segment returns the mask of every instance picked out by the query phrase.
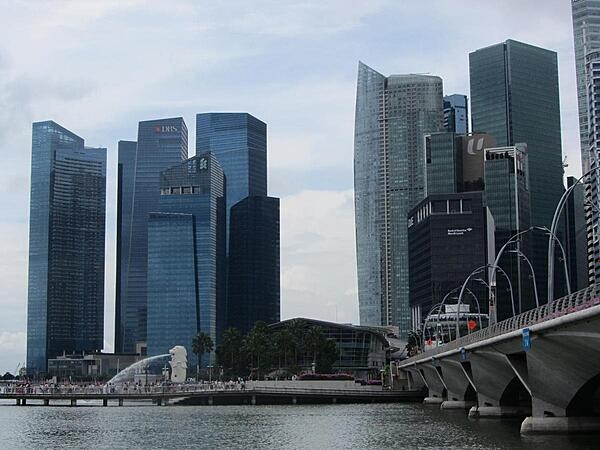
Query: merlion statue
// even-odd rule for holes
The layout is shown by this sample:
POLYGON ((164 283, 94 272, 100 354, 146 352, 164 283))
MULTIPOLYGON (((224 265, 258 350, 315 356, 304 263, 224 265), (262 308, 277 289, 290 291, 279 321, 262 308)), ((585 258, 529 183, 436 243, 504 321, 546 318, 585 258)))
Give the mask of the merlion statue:
POLYGON ((186 378, 187 366, 187 352, 184 346, 176 346, 169 350, 169 354, 171 355, 171 359, 170 363, 172 371, 171 372, 171 381, 177 383, 181 383, 185 382, 186 378))

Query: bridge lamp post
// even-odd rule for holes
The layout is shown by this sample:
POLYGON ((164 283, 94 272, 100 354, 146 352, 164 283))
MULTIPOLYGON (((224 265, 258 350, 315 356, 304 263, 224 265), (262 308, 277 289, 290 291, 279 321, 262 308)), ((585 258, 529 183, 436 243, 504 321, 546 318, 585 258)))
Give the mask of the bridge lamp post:
MULTIPOLYGON (((516 254, 524 260, 528 265, 530 269, 533 282, 534 293, 535 295, 536 308, 540 306, 539 303, 538 291, 537 289, 536 278, 533 266, 531 262, 527 256, 520 250, 516 249, 512 250, 510 250, 509 253, 514 253, 516 254)), ((520 312, 522 312, 521 309, 520 312)))
MULTIPOLYGON (((466 291, 474 298, 475 302, 476 302, 480 329, 482 329, 481 313, 480 309, 480 305, 479 301, 477 297, 471 290, 467 288, 466 291)), ((457 307, 456 322, 456 334, 458 338, 459 332, 459 328, 460 322, 459 324, 460 311, 461 299, 459 296, 458 301, 457 307)))
MULTIPOLYGON (((468 275, 463 284, 459 296, 459 303, 460 303, 464 294, 467 285, 473 276, 485 270, 485 269, 492 268, 494 272, 494 276, 496 270, 503 274, 507 281, 509 286, 513 316, 516 316, 514 297, 512 284, 510 278, 506 272, 499 266, 490 264, 486 264, 475 269, 468 275)), ((490 304, 489 309, 490 313, 495 315, 494 293, 492 287, 495 281, 495 277, 493 280, 491 277, 488 287, 490 290, 490 304)))
POLYGON ((568 266, 566 252, 564 247, 559 238, 551 231, 545 227, 538 227, 543 231, 549 236, 549 242, 555 241, 553 242, 558 245, 561 250, 564 269, 565 275, 565 279, 567 287, 567 292, 570 296, 571 292, 570 279, 568 271, 568 266))
MULTIPOLYGON (((572 193, 577 185, 581 183, 583 179, 591 175, 593 171, 598 171, 598 161, 595 161, 595 167, 584 174, 570 187, 562 195, 556 207, 549 233, 556 236, 556 233, 560 216, 568 198, 572 193)), ((554 299, 554 294, 553 290, 554 286, 554 247, 553 242, 549 239, 548 248, 548 303, 551 303, 554 299)), ((570 287, 568 286, 568 291, 570 295, 570 287)))
MULTIPOLYGON (((438 320, 436 324, 436 346, 439 340, 437 337, 440 327, 439 314, 443 305, 442 301, 432 307, 426 318, 424 322, 422 336, 422 348, 424 349, 426 335, 427 325, 431 318, 434 314, 437 309, 438 315, 438 320)), ((449 326, 448 331, 449 333, 449 326)))

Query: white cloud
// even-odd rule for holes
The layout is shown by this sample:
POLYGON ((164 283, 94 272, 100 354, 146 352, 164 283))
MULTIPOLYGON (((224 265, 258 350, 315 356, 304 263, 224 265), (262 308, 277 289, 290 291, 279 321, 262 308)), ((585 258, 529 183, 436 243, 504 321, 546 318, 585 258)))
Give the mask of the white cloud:
POLYGON ((26 333, 21 331, 19 332, 8 332, 2 331, 0 334, 0 372, 3 374, 8 371, 15 374, 15 370, 18 364, 24 365, 25 361, 26 343, 26 333))
POLYGON ((358 323, 358 307, 356 290, 353 193, 351 189, 344 191, 304 191, 282 199, 281 205, 282 243, 282 318, 307 317, 358 323))

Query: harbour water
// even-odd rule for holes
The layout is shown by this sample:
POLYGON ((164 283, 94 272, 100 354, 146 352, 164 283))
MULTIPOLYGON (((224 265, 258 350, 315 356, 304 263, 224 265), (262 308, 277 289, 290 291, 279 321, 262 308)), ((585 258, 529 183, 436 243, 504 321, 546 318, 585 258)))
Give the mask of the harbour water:
POLYGON ((418 404, 296 405, 262 406, 143 406, 132 404, 121 407, 63 406, 35 406, 17 407, 10 403, 0 404, 0 448, 15 449, 50 448, 87 449, 224 448, 275 449, 487 449, 597 449, 599 440, 594 436, 519 436, 519 421, 468 420, 464 413, 451 413, 418 404))

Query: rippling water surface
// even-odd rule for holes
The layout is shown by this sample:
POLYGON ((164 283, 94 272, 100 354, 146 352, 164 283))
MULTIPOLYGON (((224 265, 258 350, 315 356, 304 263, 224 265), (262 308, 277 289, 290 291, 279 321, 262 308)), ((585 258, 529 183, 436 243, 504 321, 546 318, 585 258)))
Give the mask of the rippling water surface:
POLYGON ((470 421, 463 412, 443 412, 433 407, 411 404, 249 406, 167 406, 133 405, 121 407, 16 406, 0 403, 0 448, 12 449, 31 448, 96 448, 109 449, 132 448, 212 448, 285 449, 289 448, 312 449, 395 449, 399 448, 414 449, 595 449, 600 447, 598 437, 589 436, 567 437, 563 436, 521 437, 519 433, 519 421, 482 420, 470 421))

